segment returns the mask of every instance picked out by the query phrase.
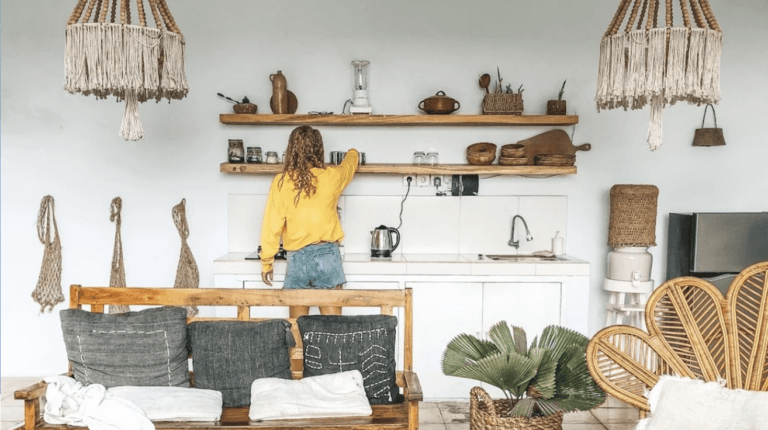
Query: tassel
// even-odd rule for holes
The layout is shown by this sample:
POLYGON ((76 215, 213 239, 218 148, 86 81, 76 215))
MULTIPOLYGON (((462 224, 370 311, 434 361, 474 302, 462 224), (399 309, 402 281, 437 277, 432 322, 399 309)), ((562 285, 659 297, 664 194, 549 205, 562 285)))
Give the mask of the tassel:
POLYGON ((667 51, 667 62, 664 89, 665 102, 672 105, 681 100, 685 100, 687 96, 685 91, 686 87, 685 82, 686 75, 685 71, 686 61, 686 55, 688 47, 688 33, 687 28, 671 28, 670 35, 667 51))
POLYGON ((703 61, 705 38, 704 34, 706 30, 701 28, 690 29, 690 38, 688 52, 688 56, 685 80, 687 99, 689 103, 696 104, 700 104, 702 95, 701 87, 703 67, 703 61))
POLYGON ((720 88, 719 84, 720 70, 720 62, 722 50, 722 34, 712 30, 706 30, 706 36, 704 62, 702 81, 702 103, 717 104, 720 100, 720 88))
POLYGON ((666 55, 666 28, 654 28, 649 31, 649 35, 647 61, 647 69, 646 92, 647 97, 651 100, 654 96, 662 94, 664 87, 664 71, 666 55))
POLYGON ((610 80, 609 87, 609 110, 621 105, 622 107, 624 98, 623 90, 624 86, 625 64, 625 38, 623 34, 611 36, 610 80))
POLYGON ((138 101, 135 90, 129 89, 125 89, 125 96, 126 107, 119 135, 126 140, 136 141, 143 138, 143 131, 139 116, 138 107, 138 101))
POLYGON ((661 146, 663 137, 663 95, 656 95, 651 98, 650 109, 650 121, 647 141, 650 149, 654 151, 661 146))
POLYGON ((645 103, 646 63, 646 50, 647 45, 646 34, 644 30, 628 32, 628 54, 627 75, 625 78, 625 94, 627 98, 627 104, 633 109, 641 108, 645 103))
POLYGON ((601 41, 600 46, 599 63, 597 83, 597 93, 595 99, 598 113, 599 111, 607 107, 610 70, 610 38, 604 37, 601 41))

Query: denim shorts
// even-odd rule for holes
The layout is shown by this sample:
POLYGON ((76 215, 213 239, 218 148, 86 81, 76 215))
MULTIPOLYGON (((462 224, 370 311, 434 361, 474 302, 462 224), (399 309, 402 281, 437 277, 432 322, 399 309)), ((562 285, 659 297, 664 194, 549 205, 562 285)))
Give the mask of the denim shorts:
POLYGON ((297 251, 287 251, 287 265, 284 289, 330 289, 347 282, 343 272, 341 257, 337 243, 326 242, 318 244, 306 246, 297 251))

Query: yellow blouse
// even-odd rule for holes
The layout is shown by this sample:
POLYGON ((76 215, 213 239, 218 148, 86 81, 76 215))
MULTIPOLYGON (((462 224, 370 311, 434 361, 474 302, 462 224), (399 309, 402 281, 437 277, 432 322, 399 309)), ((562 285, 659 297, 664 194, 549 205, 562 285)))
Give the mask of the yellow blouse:
POLYGON ((359 153, 351 148, 340 165, 310 169, 316 179, 316 193, 308 197, 303 192, 297 204, 294 204, 297 191, 292 180, 286 175, 281 188, 278 184, 283 173, 276 175, 272 182, 264 216, 261 233, 261 259, 263 272, 271 271, 275 255, 279 249, 279 242, 282 234, 284 250, 295 251, 313 243, 340 241, 344 236, 337 213, 338 199, 344 189, 351 181, 357 169, 359 153))

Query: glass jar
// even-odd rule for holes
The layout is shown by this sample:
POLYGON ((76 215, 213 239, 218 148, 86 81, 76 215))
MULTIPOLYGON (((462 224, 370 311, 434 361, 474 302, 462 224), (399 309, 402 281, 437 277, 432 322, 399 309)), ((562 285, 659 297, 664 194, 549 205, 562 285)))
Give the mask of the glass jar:
POLYGON ((436 152, 429 152, 426 157, 425 164, 432 166, 437 165, 438 163, 438 153, 436 152))
POLYGON ((413 153, 413 164, 416 165, 420 165, 425 164, 425 153, 420 151, 418 151, 413 153))
POLYGON ((245 158, 244 153, 243 141, 239 139, 229 139, 228 159, 229 163, 243 163, 245 158))
POLYGON ((262 163, 262 152, 260 147, 247 147, 247 151, 246 160, 247 163, 262 163))
POLYGON ((270 151, 266 152, 266 163, 269 164, 277 164, 279 161, 277 153, 273 151, 270 151))

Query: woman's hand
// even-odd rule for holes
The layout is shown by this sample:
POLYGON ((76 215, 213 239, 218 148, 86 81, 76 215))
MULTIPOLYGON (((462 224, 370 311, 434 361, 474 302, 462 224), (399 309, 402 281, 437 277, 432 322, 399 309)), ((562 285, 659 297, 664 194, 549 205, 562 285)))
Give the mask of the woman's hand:
POLYGON ((271 269, 270 271, 261 273, 262 279, 262 280, 266 285, 271 286, 272 286, 271 280, 272 282, 273 278, 273 272, 271 269))

